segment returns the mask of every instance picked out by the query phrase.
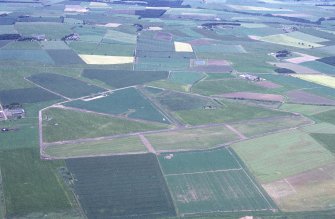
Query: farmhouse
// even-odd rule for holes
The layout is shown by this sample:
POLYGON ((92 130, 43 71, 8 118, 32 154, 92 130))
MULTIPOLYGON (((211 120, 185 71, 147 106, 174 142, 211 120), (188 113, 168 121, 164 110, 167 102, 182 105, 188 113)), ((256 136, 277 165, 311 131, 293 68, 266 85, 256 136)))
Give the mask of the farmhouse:
POLYGON ((243 74, 239 75, 239 77, 246 80, 254 81, 258 81, 265 80, 263 79, 258 76, 256 76, 248 74, 243 74))
POLYGON ((17 108, 19 109, 4 109, 4 113, 6 114, 7 118, 20 118, 24 117, 25 113, 25 110, 21 108, 17 108))
POLYGON ((62 38, 63 41, 67 40, 70 41, 76 41, 80 39, 80 37, 78 33, 74 33, 67 35, 62 38))

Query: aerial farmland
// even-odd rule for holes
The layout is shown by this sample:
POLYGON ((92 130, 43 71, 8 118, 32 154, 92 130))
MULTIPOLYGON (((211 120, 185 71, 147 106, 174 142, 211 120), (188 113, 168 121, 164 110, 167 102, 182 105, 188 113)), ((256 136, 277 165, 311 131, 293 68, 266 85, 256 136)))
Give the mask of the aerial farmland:
POLYGON ((70 0, 0 0, 0 219, 160 219, 195 218, 204 219, 234 218, 281 219, 324 219, 335 218, 335 1, 306 0, 70 0))

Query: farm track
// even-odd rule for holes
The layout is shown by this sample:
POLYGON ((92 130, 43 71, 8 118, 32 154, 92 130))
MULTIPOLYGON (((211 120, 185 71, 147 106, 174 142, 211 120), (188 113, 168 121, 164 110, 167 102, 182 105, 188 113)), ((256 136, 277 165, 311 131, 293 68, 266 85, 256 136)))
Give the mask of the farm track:
POLYGON ((151 144, 146 137, 140 134, 139 136, 142 142, 150 153, 152 153, 156 154, 156 152, 154 148, 151 144))
MULTIPOLYGON (((117 153, 113 153, 94 155, 77 156, 65 157, 56 157, 54 158, 44 153, 47 147, 51 147, 59 145, 70 144, 76 144, 92 142, 106 140, 110 140, 118 138, 123 138, 135 136, 140 137, 141 135, 154 134, 164 133, 172 131, 179 131, 197 129, 202 128, 223 127, 230 126, 236 124, 260 122, 264 121, 273 122, 274 119, 278 119, 285 118, 293 116, 277 116, 275 117, 269 117, 231 123, 224 123, 208 124, 189 127, 178 127, 171 129, 157 130, 151 131, 137 132, 125 134, 120 134, 116 135, 93 138, 84 138, 73 140, 62 141, 46 143, 42 141, 42 131, 40 131, 40 145, 41 157, 44 159, 64 159, 86 157, 109 156, 127 155, 134 154, 140 154, 144 153, 142 152, 117 153)), ((306 124, 295 127, 263 133, 249 138, 240 138, 236 140, 222 144, 216 145, 215 147, 202 149, 187 149, 165 150, 160 150, 153 152, 152 149, 147 148, 149 152, 156 153, 183 152, 192 151, 201 151, 219 148, 225 147, 229 147, 229 145, 246 140, 251 139, 257 138, 271 134, 283 132, 290 130, 294 130, 299 128, 303 126, 314 124, 314 121, 310 120, 309 119, 310 123, 306 124)), ((233 132, 239 137, 241 137, 237 133, 233 132)), ((147 140, 150 145, 152 144, 147 140)))
POLYGON ((164 109, 164 108, 159 102, 154 99, 149 96, 151 95, 147 95, 146 91, 142 88, 144 87, 139 86, 137 90, 144 96, 144 98, 148 99, 154 106, 157 110, 163 114, 170 122, 178 127, 183 127, 184 125, 184 124, 173 117, 168 110, 164 109))
POLYGON ((0 104, 0 112, 3 116, 5 121, 6 120, 8 119, 6 114, 5 114, 4 110, 2 106, 2 104, 0 104))
POLYGON ((30 83, 31 83, 36 86, 47 91, 63 98, 69 101, 71 100, 71 99, 65 96, 53 91, 46 88, 38 84, 35 84, 37 83, 31 81, 25 77, 24 79, 30 83))
POLYGON ((241 140, 243 140, 247 139, 247 137, 237 130, 231 126, 227 124, 224 126, 233 132, 240 137, 241 140))
POLYGON ((113 118, 125 119, 131 121, 144 123, 149 124, 160 124, 162 123, 158 123, 145 120, 130 118, 126 116, 116 115, 112 115, 110 114, 97 112, 83 109, 72 107, 70 107, 62 105, 55 105, 51 106, 54 108, 58 108, 68 110, 76 111, 85 113, 89 113, 98 115, 107 116, 113 118))

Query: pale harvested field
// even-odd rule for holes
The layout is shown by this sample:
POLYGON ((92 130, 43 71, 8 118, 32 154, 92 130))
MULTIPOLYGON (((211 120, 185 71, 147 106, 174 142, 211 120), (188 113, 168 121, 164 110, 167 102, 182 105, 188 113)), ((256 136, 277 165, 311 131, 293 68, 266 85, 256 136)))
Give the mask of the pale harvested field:
POLYGON ((325 86, 330 87, 335 89, 335 77, 330 76, 326 75, 314 74, 293 74, 290 76, 296 77, 300 79, 304 80, 318 84, 325 86))
POLYGON ((191 44, 187 43, 179 42, 174 42, 175 50, 177 52, 193 52, 193 50, 191 44))
POLYGON ((110 6, 106 3, 102 2, 90 2, 89 6, 90 4, 90 7, 108 7, 110 6))
POLYGON ((65 12, 76 12, 83 13, 88 12, 88 9, 79 5, 65 5, 64 13, 65 12))
POLYGON ((87 55, 79 54, 80 58, 87 64, 106 65, 118 64, 122 64, 133 63, 134 61, 134 57, 126 56, 111 56, 93 55, 87 55))
POLYGON ((99 24, 96 26, 100 26, 114 28, 118 27, 122 24, 118 23, 106 23, 108 24, 105 24, 101 25, 103 24, 99 24))
POLYGON ((291 63, 299 64, 305 62, 314 61, 320 58, 318 57, 317 57, 301 53, 296 52, 294 53, 298 55, 301 57, 297 57, 284 60, 291 63))
POLYGON ((276 181, 266 184, 262 185, 281 210, 288 211, 313 211, 332 209, 335 207, 335 176, 334 178, 335 170, 334 172, 335 163, 328 165, 305 172, 276 181))

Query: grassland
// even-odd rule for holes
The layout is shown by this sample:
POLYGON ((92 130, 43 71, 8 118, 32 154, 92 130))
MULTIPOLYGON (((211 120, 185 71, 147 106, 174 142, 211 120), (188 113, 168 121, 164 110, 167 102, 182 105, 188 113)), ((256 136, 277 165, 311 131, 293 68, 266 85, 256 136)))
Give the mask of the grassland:
POLYGON ((283 115, 288 115, 287 113, 283 112, 266 109, 258 107, 250 106, 235 103, 225 102, 223 106, 212 109, 200 109, 184 110, 175 112, 174 114, 183 121, 188 124, 193 125, 199 125, 209 123, 235 122, 240 121, 252 119, 269 117, 283 115))
POLYGON ((169 81, 170 81, 182 84, 189 84, 191 85, 203 78, 204 78, 205 75, 203 73, 191 72, 171 72, 170 76, 169 77, 169 81))
POLYGON ((15 28, 16 28, 18 32, 25 36, 30 36, 34 34, 45 34, 48 39, 56 40, 60 40, 63 37, 67 35, 72 33, 70 26, 61 23, 45 22, 19 22, 15 24, 15 28))
POLYGON ((68 45, 73 49, 79 54, 99 55, 112 56, 122 56, 129 57, 133 56, 135 47, 134 45, 122 44, 115 43, 111 44, 105 44, 107 43, 101 44, 85 42, 72 42, 68 45))
POLYGON ((319 133, 311 133, 310 135, 317 141, 327 149, 334 154, 335 154, 335 148, 334 144, 335 138, 335 134, 319 133))
POLYGON ((293 131, 285 132, 270 135, 234 144, 233 148, 260 182, 265 183, 271 182, 280 179, 327 164, 335 161, 335 157, 327 150, 311 137, 309 135, 297 130, 293 131), (276 138, 276 142, 272 140, 276 138))
POLYGON ((62 98, 41 88, 36 87, 34 88, 27 88, 8 90, 4 90, 0 91, 0 101, 2 104, 21 103, 34 103, 47 101, 52 100, 60 99, 62 98))
POLYGON ((228 214, 232 212, 245 211, 263 211, 267 209, 275 208, 271 201, 269 201, 259 188, 252 180, 242 168, 240 164, 227 148, 218 150, 198 152, 188 152, 169 154, 162 154, 159 158, 165 176, 170 189, 178 211, 181 216, 220 212, 224 214, 228 214))
POLYGON ((56 65, 75 65, 84 64, 83 60, 72 50, 66 49, 54 49, 50 50, 46 50, 48 54, 52 59, 56 65))
POLYGON ((35 149, 19 149, 17 150, 11 150, 1 151, 0 156, 1 171, 3 183, 6 209, 6 216, 10 218, 22 217, 23 216, 34 213, 38 213, 45 214, 51 212, 58 212, 71 210, 74 204, 74 200, 62 181, 59 178, 56 168, 64 165, 64 161, 43 161, 39 159, 39 152, 35 149))
POLYGON ((191 88, 193 92, 198 93, 205 95, 210 95, 235 92, 241 91, 262 92, 266 91, 265 89, 251 82, 245 81, 247 80, 235 79, 230 79, 226 80, 201 81, 191 88))
POLYGON ((108 30, 105 36, 104 37, 104 41, 107 42, 118 42, 130 44, 135 44, 136 42, 136 35, 113 30, 108 30))
POLYGON ((190 149, 203 149, 210 148, 230 142, 236 140, 238 140, 238 136, 234 133, 222 125, 221 127, 213 127, 205 128, 189 129, 177 131, 162 132, 162 133, 144 135, 150 142, 156 150, 167 150, 190 149))
POLYGON ((168 123, 168 122, 164 115, 158 111, 155 107, 134 88, 129 88, 127 89, 118 90, 112 93, 105 97, 100 98, 88 101, 78 100, 71 102, 66 103, 65 105, 73 107, 102 113, 118 115, 122 115, 131 118, 141 119, 155 122, 168 123))
POLYGON ((307 126, 302 129, 304 132, 311 133, 316 133, 335 134, 335 125, 330 123, 322 122, 323 123, 318 123, 313 125, 307 126))
POLYGON ((102 92, 107 90, 98 87, 84 82, 74 78, 56 74, 44 73, 46 74, 38 74, 28 77, 29 80, 47 89, 65 96, 67 97, 74 98, 91 95, 92 94, 102 92))
POLYGON ((258 121, 253 121, 241 123, 232 124, 231 126, 233 127, 244 135, 248 137, 250 137, 264 134, 265 133, 269 133, 287 129, 290 128, 306 125, 311 123, 311 121, 301 116, 288 116, 286 117, 281 117, 265 119, 258 121))
POLYGON ((214 107, 218 105, 220 105, 210 98, 203 97, 195 95, 189 94, 181 93, 170 91, 166 91, 156 96, 156 98, 160 104, 166 107, 170 110, 175 111, 185 110, 196 109, 201 109, 207 107, 205 106, 210 106, 214 107))
POLYGON ((310 48, 314 48, 321 47, 324 45, 316 43, 301 39, 300 39, 283 34, 279 34, 277 35, 273 35, 262 37, 259 38, 259 40, 266 42, 282 45, 287 46, 299 48, 303 48, 305 49, 310 48))
POLYGON ((332 106, 322 106, 314 105, 296 104, 284 104, 279 108, 282 110, 288 111, 291 112, 300 113, 304 115, 308 115, 309 116, 327 111, 334 109, 334 107, 332 106))
POLYGON ((10 63, 14 60, 18 61, 22 64, 23 63, 50 64, 53 64, 54 62, 47 52, 42 50, 24 50, 20 49, 22 50, 0 50, 0 61, 10 63))
POLYGON ((331 110, 324 112, 313 115, 313 119, 315 119, 319 121, 330 123, 334 125, 335 125, 335 110, 331 110))
POLYGON ((98 218, 121 217, 128 218, 135 215, 140 215, 147 218, 162 216, 173 216, 176 214, 170 194, 163 177, 156 157, 152 154, 145 154, 141 155, 136 155, 90 158, 68 159, 66 163, 69 170, 75 177, 74 188, 81 202, 81 204, 88 218, 98 218))
POLYGON ((314 169, 280 180, 267 184, 263 185, 276 202, 280 208, 284 211, 288 212, 301 211, 323 211, 330 208, 333 204, 335 191, 333 186, 334 182, 334 163, 314 169))
POLYGON ((135 137, 117 138, 109 140, 103 140, 91 142, 87 142, 74 144, 67 144, 50 146, 46 148, 45 153, 50 156, 56 158, 64 158, 82 156, 94 156, 110 154, 132 153, 141 152, 145 152, 146 148, 138 137, 134 136, 135 137))
POLYGON ((160 129, 167 127, 163 125, 158 125, 148 124, 140 122, 136 122, 118 118, 114 118, 107 116, 98 115, 93 113, 86 113, 70 110, 65 110, 57 108, 51 108, 43 112, 43 135, 44 141, 49 142, 68 140, 78 139, 83 138, 91 138, 112 135, 141 131, 160 129))
POLYGON ((89 69, 85 69, 82 75, 90 79, 99 80, 113 87, 118 88, 126 87, 135 85, 142 84, 153 81, 164 79, 168 77, 168 72, 166 71, 138 71, 116 70, 105 70, 89 69))

